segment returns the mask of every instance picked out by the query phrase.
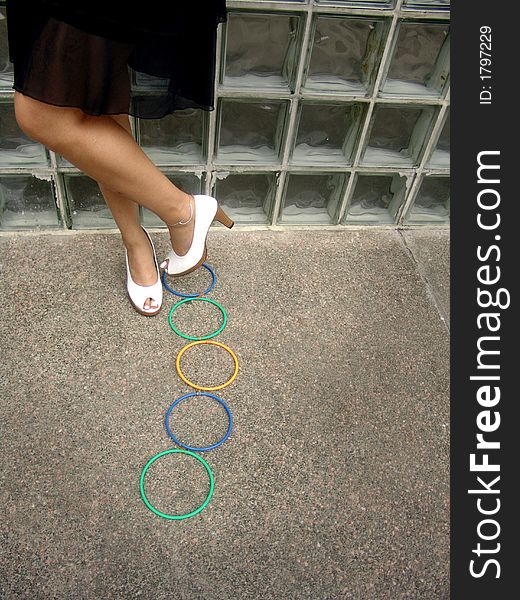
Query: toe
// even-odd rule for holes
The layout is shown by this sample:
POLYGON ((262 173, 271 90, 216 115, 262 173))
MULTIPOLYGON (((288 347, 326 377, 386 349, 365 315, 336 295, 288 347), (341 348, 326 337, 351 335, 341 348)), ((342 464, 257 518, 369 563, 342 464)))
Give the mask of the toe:
POLYGON ((166 271, 167 275, 171 275, 173 273, 170 273, 169 268, 170 261, 167 257, 161 264, 160 267, 166 271))
POLYGON ((144 304, 144 310, 148 311, 153 310, 158 308, 158 304, 155 300, 151 298, 147 298, 144 304))

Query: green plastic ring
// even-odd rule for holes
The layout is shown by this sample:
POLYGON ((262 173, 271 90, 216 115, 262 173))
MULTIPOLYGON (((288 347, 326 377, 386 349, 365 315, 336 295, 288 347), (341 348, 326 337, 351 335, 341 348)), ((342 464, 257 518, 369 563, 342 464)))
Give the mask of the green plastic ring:
POLYGON ((181 337, 185 339, 196 341, 206 340, 217 336, 225 327, 227 323, 227 315, 225 310, 219 303, 212 299, 203 297, 196 297, 192 298, 186 298, 179 301, 175 304, 172 307, 169 314, 169 323, 173 331, 181 337), (205 336, 199 337, 190 336, 182 333, 174 326, 172 318, 174 313, 182 304, 194 301, 201 301, 210 303, 218 307, 223 316, 223 321, 220 327, 216 331, 205 336))
POLYGON ((191 451, 179 449, 171 449, 159 453, 149 460, 142 471, 140 479, 140 490, 141 496, 146 506, 155 514, 165 519, 174 520, 182 520, 194 516, 203 510, 209 502, 213 494, 214 488, 214 477, 210 467, 204 459, 191 451), (206 498, 202 505, 193 511, 185 514, 177 515, 173 515, 164 513, 155 508, 149 501, 145 493, 144 484, 145 475, 152 464, 162 456, 173 453, 177 453, 190 455, 200 462, 205 468, 208 474, 210 482, 210 488, 206 498))

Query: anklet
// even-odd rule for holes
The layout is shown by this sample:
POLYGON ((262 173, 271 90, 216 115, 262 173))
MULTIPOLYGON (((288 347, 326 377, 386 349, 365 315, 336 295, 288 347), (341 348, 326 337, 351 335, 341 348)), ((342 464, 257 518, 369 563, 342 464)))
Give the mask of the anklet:
POLYGON ((172 227, 185 225, 189 223, 192 219, 193 217, 193 208, 191 200, 189 204, 190 208, 190 216, 187 220, 183 221, 181 220, 174 224, 167 224, 168 227, 172 227))

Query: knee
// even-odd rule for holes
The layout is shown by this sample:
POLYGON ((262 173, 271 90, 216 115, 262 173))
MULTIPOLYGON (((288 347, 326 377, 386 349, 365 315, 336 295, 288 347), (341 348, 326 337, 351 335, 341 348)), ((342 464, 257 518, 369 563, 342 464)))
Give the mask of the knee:
POLYGON ((39 105, 43 104, 16 91, 14 100, 15 116, 20 129, 28 136, 35 141, 42 141, 48 125, 45 124, 44 108, 39 105))
POLYGON ((25 134, 32 139, 41 143, 54 150, 58 150, 61 146, 63 141, 70 135, 73 128, 74 123, 81 118, 73 113, 72 109, 60 108, 41 102, 23 94, 16 92, 14 101, 15 109, 15 114, 18 125, 25 134))

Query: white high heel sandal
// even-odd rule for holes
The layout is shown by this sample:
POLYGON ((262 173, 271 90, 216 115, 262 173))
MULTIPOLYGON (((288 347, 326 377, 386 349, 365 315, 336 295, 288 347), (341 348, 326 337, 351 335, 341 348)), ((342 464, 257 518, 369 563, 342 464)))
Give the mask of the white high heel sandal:
POLYGON ((147 286, 142 286, 135 283, 132 278, 130 271, 128 260, 128 251, 125 249, 127 275, 127 289, 130 300, 135 309, 141 314, 147 316, 153 316, 159 313, 162 305, 163 291, 154 245, 147 231, 142 227, 149 241, 153 251, 154 263, 156 268, 157 280, 154 284, 147 286), (150 297, 159 307, 144 308, 145 302, 150 297))
POLYGON ((172 248, 166 258, 161 264, 161 268, 165 268, 168 275, 184 275, 197 269, 206 260, 207 254, 207 247, 206 242, 208 231, 214 219, 229 228, 233 227, 234 221, 228 217, 218 205, 217 201, 214 197, 200 194, 192 196, 194 200, 190 205, 191 212, 187 221, 181 222, 169 226, 182 225, 187 225, 194 217, 195 221, 192 241, 190 248, 186 254, 179 256, 172 248))

